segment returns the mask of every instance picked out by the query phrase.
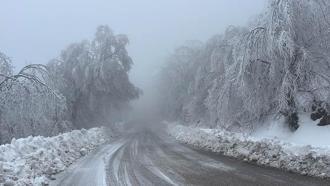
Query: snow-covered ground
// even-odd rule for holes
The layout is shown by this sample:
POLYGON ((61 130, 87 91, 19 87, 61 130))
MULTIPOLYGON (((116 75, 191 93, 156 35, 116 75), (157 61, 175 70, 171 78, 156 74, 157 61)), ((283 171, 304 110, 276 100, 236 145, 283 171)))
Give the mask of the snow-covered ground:
POLYGON ((169 124, 168 133, 182 143, 188 144, 196 148, 211 151, 240 159, 245 161, 254 162, 261 165, 278 168, 306 175, 320 177, 330 177, 330 127, 320 127, 310 121, 308 117, 301 117, 300 128, 294 133, 287 131, 283 125, 281 120, 277 121, 273 121, 263 128, 250 135, 244 135, 216 129, 203 129, 183 126, 176 123, 169 124))
POLYGON ((311 120, 309 115, 299 115, 299 123, 300 127, 293 134, 285 125, 283 119, 275 120, 271 120, 264 126, 251 135, 257 138, 276 138, 283 141, 299 145, 310 145, 314 147, 330 148, 330 126, 317 126, 319 120, 315 121, 311 120))
POLYGON ((13 139, 11 143, 0 146, 0 185, 48 185, 49 180, 53 179, 53 175, 58 173, 64 170, 75 161, 105 142, 108 138, 104 128, 95 128, 87 130, 83 129, 81 130, 77 130, 52 137, 43 137, 41 136, 18 139, 13 139))

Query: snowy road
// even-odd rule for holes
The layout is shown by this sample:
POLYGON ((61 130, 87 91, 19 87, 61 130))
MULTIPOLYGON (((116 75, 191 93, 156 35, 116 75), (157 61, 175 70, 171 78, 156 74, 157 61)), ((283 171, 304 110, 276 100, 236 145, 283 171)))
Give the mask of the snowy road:
POLYGON ((56 182, 52 185, 68 185, 72 186, 76 185, 83 186, 112 185, 116 186, 127 185, 136 185, 228 185, 306 185, 310 186, 315 185, 329 185, 329 181, 306 177, 273 169, 260 167, 210 153, 198 152, 176 142, 164 136, 148 131, 139 131, 128 135, 122 140, 106 145, 99 149, 94 153, 86 157, 75 164, 68 170, 58 176, 56 182))
POLYGON ((103 146, 91 154, 82 159, 71 166, 65 171, 57 176, 55 182, 50 185, 57 185, 84 186, 82 185, 91 186, 107 186, 106 179, 106 172, 105 168, 106 166, 105 162, 107 162, 107 157, 111 157, 124 143, 124 141, 119 141, 114 143, 103 146))

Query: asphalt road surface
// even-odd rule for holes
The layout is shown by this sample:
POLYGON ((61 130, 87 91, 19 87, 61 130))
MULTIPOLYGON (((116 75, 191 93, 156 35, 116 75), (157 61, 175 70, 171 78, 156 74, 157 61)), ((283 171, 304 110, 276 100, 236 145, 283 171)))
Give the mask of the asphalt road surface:
POLYGON ((154 185, 158 186, 175 185, 201 185, 210 186, 233 185, 252 186, 279 185, 292 186, 297 185, 301 186, 326 185, 330 185, 330 181, 321 179, 308 177, 282 171, 276 169, 260 167, 256 165, 250 164, 216 154, 198 151, 192 149, 184 145, 179 144, 165 135, 155 133, 149 130, 137 130, 114 142, 101 147, 94 152, 75 163, 66 171, 58 175, 55 181, 50 185, 73 186, 101 186, 105 185, 118 186, 145 186, 154 185))

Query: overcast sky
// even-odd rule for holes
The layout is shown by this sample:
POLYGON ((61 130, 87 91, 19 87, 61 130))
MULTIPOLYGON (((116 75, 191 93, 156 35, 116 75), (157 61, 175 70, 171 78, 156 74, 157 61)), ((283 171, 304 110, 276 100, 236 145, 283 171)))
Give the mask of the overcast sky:
POLYGON ((117 34, 122 33, 127 34, 130 39, 129 52, 135 64, 131 73, 131 80, 139 86, 143 86, 144 80, 152 77, 153 71, 176 47, 188 40, 206 40, 215 34, 222 33, 228 25, 245 25, 251 17, 259 13, 264 9, 266 0, 2 0, 0 15, 0 50, 12 58, 15 66, 19 68, 28 63, 46 63, 51 59, 55 57, 70 43, 92 38, 97 26, 101 24, 108 24, 117 34))

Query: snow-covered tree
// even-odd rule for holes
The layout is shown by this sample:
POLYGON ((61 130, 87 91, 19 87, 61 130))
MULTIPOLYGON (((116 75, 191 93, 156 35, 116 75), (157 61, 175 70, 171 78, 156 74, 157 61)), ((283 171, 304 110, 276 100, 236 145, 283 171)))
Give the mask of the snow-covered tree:
POLYGON ((10 58, 6 56, 6 55, 1 52, 0 53, 0 75, 1 73, 0 81, 4 80, 5 78, 5 76, 10 76, 13 72, 12 62, 11 62, 10 58))
POLYGON ((70 45, 67 49, 64 50, 58 58, 51 61, 48 65, 56 79, 56 85, 60 91, 66 98, 74 125, 79 128, 82 127, 91 127, 97 125, 104 124, 104 122, 116 120, 121 118, 121 110, 127 109, 129 101, 133 99, 138 98, 140 91, 129 81, 128 72, 131 68, 132 64, 132 60, 129 56, 125 47, 128 43, 128 38, 124 35, 115 35, 108 26, 98 26, 95 38, 91 41, 84 41, 70 45))
MULTIPOLYGON (((169 92, 174 92, 179 88, 190 89, 180 96, 184 101, 178 111, 176 106, 167 110, 174 110, 179 115, 190 116, 195 123, 203 121, 209 125, 223 127, 229 129, 253 130, 258 123, 269 116, 278 115, 286 118, 289 127, 293 130, 298 129, 298 112, 312 112, 317 108, 322 110, 324 116, 329 114, 330 94, 330 59, 329 46, 330 36, 329 32, 330 28, 330 2, 321 0, 271 0, 267 11, 257 18, 246 28, 229 27, 224 35, 211 38, 202 48, 201 52, 195 52, 190 56, 181 61, 188 60, 190 64, 185 64, 179 61, 172 60, 164 70, 175 73, 178 65, 193 66, 193 68, 185 71, 180 77, 193 73, 182 83, 177 79, 172 81, 171 78, 176 78, 177 74, 161 77, 172 84, 167 88, 169 92)), ((177 96, 169 96, 168 100, 177 101, 177 96)))
POLYGON ((49 75, 47 68, 43 65, 39 65, 35 64, 26 66, 18 74, 12 74, 11 60, 3 54, 1 54, 0 65, 1 72, 0 87, 0 143, 4 143, 8 142, 13 138, 25 137, 31 135, 39 135, 50 136, 69 130, 71 127, 70 123, 66 119, 66 109, 65 98, 56 92, 52 83, 52 79, 49 75))
MULTIPOLYGON (((161 108, 162 112, 167 119, 174 120, 180 118, 183 113, 186 105, 190 98, 191 86, 192 86, 191 81, 194 77, 194 75, 197 70, 195 66, 197 62, 196 54, 201 53, 201 43, 196 41, 192 42, 186 42, 186 45, 176 49, 174 53, 168 60, 168 65, 163 68, 160 77, 160 86, 159 93, 161 101, 161 108)), ((184 117, 188 119, 185 115, 184 117)))

